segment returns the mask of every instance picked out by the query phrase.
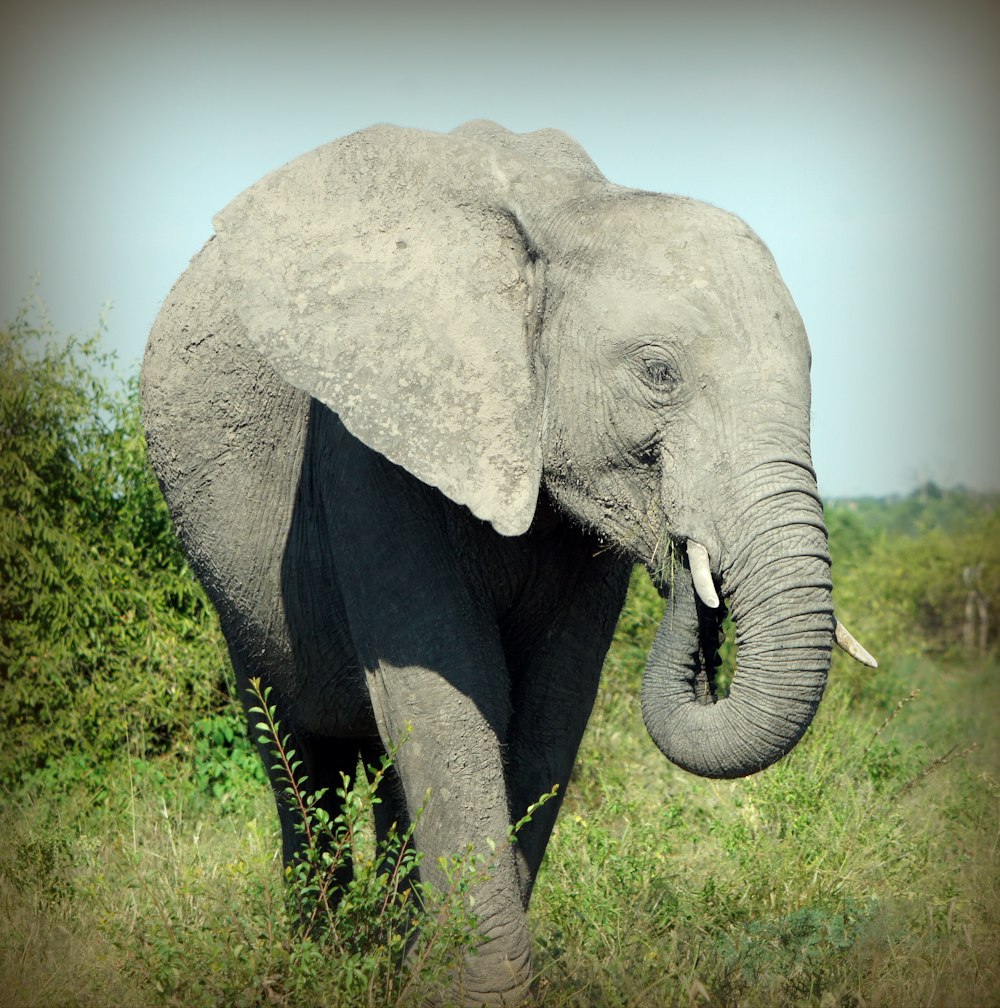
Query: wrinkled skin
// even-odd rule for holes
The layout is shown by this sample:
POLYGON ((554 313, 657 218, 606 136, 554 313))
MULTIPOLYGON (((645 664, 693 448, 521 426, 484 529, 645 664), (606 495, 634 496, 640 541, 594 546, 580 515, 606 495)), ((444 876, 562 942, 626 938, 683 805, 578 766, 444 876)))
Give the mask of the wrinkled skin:
MULTIPOLYGON (((553 130, 520 136, 477 122, 445 136, 381 126, 335 142, 269 176, 220 214, 212 238, 169 295, 150 338, 143 373, 144 414, 151 455, 186 553, 218 610, 239 683, 261 676, 315 788, 330 786, 405 737, 376 825, 380 833, 424 807, 414 834, 426 880, 441 883, 436 859, 472 846, 492 860, 474 900, 484 943, 456 983, 466 1003, 517 1004, 529 989, 530 953, 524 914, 588 716, 633 563, 644 563, 669 603, 645 673, 644 718, 655 743, 678 765, 707 776, 732 777, 757 771, 784 755, 806 731, 823 691, 834 631, 826 537, 809 451, 809 352, 800 319, 766 249, 740 220, 704 204, 610 185, 572 141, 553 130), (715 702, 710 680, 721 613, 697 596, 683 563, 688 542, 705 547, 713 583, 736 619, 740 663, 728 698, 715 702), (513 849, 505 842, 510 824, 555 784, 559 796, 538 810, 513 849)), ((285 860, 293 858, 297 839, 291 813, 280 805, 285 860)))

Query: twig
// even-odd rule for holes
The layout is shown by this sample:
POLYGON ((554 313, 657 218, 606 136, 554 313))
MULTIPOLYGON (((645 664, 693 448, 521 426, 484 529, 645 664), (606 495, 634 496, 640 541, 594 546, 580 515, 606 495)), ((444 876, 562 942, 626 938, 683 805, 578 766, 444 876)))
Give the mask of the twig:
POLYGON ((902 796, 932 772, 955 759, 960 759, 979 749, 979 742, 974 742, 960 752, 956 752, 957 746, 953 746, 950 750, 930 763, 919 773, 909 781, 903 785, 897 793, 897 797, 902 796))
POLYGON ((920 689, 912 689, 908 695, 900 700, 874 733, 868 745, 864 751, 863 756, 867 755, 878 737, 888 726, 895 718, 906 704, 917 698, 920 694, 920 689))

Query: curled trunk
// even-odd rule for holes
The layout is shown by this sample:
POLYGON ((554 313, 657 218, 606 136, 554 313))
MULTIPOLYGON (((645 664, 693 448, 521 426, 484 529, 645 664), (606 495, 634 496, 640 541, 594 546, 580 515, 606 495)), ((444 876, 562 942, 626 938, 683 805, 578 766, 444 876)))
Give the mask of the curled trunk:
POLYGON ((811 493, 786 494, 783 521, 759 522, 722 574, 722 593, 731 609, 737 633, 738 665, 727 698, 716 699, 711 684, 723 611, 710 609, 696 596, 688 569, 678 570, 645 670, 642 698, 644 720, 655 743, 672 762, 691 772, 716 779, 749 775, 777 761, 796 744, 810 724, 825 688, 834 630, 828 550, 818 502, 811 493))

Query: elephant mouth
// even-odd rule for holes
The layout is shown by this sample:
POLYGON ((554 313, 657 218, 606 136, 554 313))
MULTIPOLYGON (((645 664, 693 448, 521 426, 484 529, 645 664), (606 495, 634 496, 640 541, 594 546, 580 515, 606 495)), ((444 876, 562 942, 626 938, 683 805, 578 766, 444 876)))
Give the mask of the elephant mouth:
POLYGON ((719 688, 719 672, 723 664, 722 647, 726 639, 725 622, 728 616, 728 607, 723 603, 713 608, 706 605, 698 599, 696 603, 698 623, 699 670, 696 675, 695 684, 695 694, 697 702, 708 704, 716 702, 725 692, 719 688))

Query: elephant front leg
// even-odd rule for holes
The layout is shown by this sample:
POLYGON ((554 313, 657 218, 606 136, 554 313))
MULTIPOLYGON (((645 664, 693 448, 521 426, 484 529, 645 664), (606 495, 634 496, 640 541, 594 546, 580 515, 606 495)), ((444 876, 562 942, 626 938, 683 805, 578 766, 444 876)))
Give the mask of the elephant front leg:
MULTIPOLYGON (((414 825, 414 844, 421 858, 419 869, 420 881, 447 897, 468 882, 463 910, 471 915, 475 946, 465 956, 445 1000, 471 1005, 517 1005, 527 996, 531 975, 530 943, 521 898, 517 867, 509 839, 508 795, 503 768, 498 720, 506 723, 506 710, 479 697, 468 679, 458 683, 439 671, 413 666, 395 666, 383 661, 368 676, 373 706, 383 739, 392 756, 414 825)), ((433 923, 424 932, 432 941, 433 923)))
POLYGON ((478 949, 467 954, 447 1000, 475 1004, 517 1004, 526 997, 531 973, 529 941, 513 855, 508 844, 509 808, 502 752, 510 716, 510 678, 495 622, 473 575, 483 554, 483 528, 467 512, 346 434, 337 420, 331 435, 330 463, 316 483, 323 490, 324 523, 333 531, 326 541, 358 666, 365 670, 368 690, 381 741, 392 756, 412 822, 421 882, 447 892, 451 884, 447 861, 473 853, 481 859, 465 903, 481 936, 478 949))
POLYGON ((523 904, 526 909, 568 784, 579 746, 595 701, 602 667, 627 590, 630 566, 616 557, 592 562, 561 583, 549 587, 550 596, 569 590, 559 618, 550 626, 542 644, 530 652, 507 656, 513 668, 513 710, 508 731, 507 768, 512 818, 517 822, 531 805, 556 788, 555 795, 533 811, 530 820, 518 831, 515 851, 523 904))

